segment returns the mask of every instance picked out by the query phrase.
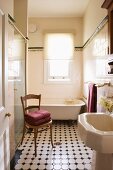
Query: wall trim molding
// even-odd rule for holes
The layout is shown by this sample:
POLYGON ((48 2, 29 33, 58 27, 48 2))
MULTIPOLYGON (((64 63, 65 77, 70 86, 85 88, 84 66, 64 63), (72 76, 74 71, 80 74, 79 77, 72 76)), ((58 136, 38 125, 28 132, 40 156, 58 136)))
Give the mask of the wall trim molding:
POLYGON ((44 47, 28 47, 28 50, 33 51, 43 51, 44 49, 44 47))

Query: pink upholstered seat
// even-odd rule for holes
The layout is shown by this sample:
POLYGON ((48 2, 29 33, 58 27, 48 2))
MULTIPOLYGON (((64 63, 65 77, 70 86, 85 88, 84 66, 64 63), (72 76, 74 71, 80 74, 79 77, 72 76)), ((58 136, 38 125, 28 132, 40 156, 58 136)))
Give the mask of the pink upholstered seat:
POLYGON ((48 111, 44 110, 36 110, 38 111, 29 112, 26 114, 25 115, 25 121, 31 125, 41 125, 41 124, 49 122, 51 119, 50 113, 48 111))

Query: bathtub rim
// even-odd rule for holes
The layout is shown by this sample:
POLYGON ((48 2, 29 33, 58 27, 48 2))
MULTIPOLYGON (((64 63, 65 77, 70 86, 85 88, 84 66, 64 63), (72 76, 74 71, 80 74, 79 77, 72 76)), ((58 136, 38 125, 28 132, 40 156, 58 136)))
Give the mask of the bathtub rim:
POLYGON ((81 106, 79 107, 86 105, 84 101, 79 99, 75 99, 75 103, 65 103, 65 101, 64 101, 61 103, 42 103, 41 106, 51 106, 52 107, 57 106, 61 106, 62 107, 63 106, 68 107, 72 107, 81 106), (78 100, 79 103, 77 103, 78 100))

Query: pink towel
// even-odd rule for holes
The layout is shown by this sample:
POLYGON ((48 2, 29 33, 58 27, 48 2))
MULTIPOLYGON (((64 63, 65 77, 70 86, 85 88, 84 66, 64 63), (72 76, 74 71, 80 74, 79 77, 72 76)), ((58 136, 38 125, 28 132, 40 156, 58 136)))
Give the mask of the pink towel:
POLYGON ((97 86, 96 88, 95 84, 91 83, 89 85, 89 90, 88 103, 88 112, 96 112, 97 110, 97 86))

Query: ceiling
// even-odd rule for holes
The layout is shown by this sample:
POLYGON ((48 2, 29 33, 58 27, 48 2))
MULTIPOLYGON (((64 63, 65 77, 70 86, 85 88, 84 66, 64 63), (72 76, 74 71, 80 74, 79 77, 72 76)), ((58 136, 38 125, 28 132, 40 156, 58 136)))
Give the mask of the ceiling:
POLYGON ((90 0, 28 0, 28 13, 29 17, 82 17, 85 11, 90 0))

